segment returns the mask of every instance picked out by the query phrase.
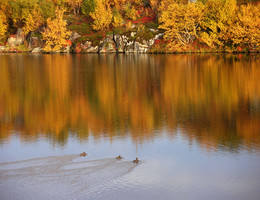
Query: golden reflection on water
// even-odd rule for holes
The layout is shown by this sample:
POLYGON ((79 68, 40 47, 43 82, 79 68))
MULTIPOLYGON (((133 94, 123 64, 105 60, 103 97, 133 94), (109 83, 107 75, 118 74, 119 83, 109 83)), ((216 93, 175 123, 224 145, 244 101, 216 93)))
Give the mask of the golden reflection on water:
POLYGON ((87 139, 90 135, 97 138, 109 137, 112 141, 115 137, 125 138, 130 135, 132 140, 144 142, 161 136, 165 133, 171 138, 180 130, 181 134, 190 141, 196 141, 203 148, 214 150, 219 148, 236 149, 242 148, 259 149, 260 143, 260 61, 259 56, 233 55, 114 55, 0 55, 0 142, 7 141, 15 131, 22 139, 32 141, 38 137, 44 137, 61 144, 66 143, 71 134, 77 136, 80 140, 87 139))

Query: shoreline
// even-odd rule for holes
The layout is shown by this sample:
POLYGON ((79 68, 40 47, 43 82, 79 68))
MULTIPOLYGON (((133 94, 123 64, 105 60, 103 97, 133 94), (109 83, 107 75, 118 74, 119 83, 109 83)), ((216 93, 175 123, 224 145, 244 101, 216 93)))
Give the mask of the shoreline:
POLYGON ((113 54, 123 55, 121 54, 128 55, 164 55, 183 54, 234 54, 232 55, 241 54, 260 54, 260 51, 216 51, 178 51, 158 52, 141 52, 143 53, 135 52, 61 52, 63 51, 55 52, 42 52, 22 51, 17 51, 13 50, 15 51, 0 51, 0 55, 3 54, 23 54, 40 55, 44 55, 53 54, 51 55, 60 54, 96 54, 100 55, 113 54))

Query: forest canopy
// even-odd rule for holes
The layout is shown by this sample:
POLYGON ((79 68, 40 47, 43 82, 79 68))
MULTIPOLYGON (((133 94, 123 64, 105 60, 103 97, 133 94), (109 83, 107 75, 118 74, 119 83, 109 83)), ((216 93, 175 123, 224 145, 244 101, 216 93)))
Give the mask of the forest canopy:
POLYGON ((141 37, 148 36, 147 31, 156 29, 165 34, 162 42, 157 42, 156 45, 162 45, 158 48, 166 48, 173 51, 175 50, 199 45, 209 49, 216 49, 220 48, 225 50, 234 49, 245 48, 253 50, 259 50, 260 46, 260 5, 259 1, 231 0, 199 0, 195 1, 179 0, 132 0, 128 1, 124 0, 0 0, 0 45, 4 45, 9 37, 17 32, 21 28, 25 36, 34 34, 40 37, 46 44, 48 49, 50 45, 61 46, 65 45, 72 32, 76 32, 80 34, 82 39, 87 38, 96 38, 103 36, 112 31, 122 33, 129 31, 134 28, 142 32, 141 37), (51 40, 49 36, 46 41, 46 31, 48 30, 54 34, 51 40), (57 31, 59 34, 59 40, 55 39, 57 31), (64 13, 58 17, 56 13, 64 13))

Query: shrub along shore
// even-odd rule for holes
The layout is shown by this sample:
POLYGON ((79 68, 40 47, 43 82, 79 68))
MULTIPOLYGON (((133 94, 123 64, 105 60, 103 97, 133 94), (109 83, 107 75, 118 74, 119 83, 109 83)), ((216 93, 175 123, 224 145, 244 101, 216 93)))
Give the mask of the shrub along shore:
POLYGON ((132 0, 128 1, 124 0, 1 0, 0 5, 0 52, 12 52, 17 53, 21 52, 42 53, 166 53, 199 52, 260 52, 260 4, 258 1, 228 0, 198 0, 194 2, 185 0, 132 0))

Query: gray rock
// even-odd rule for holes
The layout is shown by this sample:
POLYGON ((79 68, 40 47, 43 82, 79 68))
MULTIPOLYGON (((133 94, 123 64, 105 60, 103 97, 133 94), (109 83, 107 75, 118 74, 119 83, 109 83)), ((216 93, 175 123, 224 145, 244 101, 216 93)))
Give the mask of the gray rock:
POLYGON ((162 39, 165 34, 164 33, 160 33, 158 34, 153 38, 155 39, 153 40, 162 39))
POLYGON ((127 53, 134 53, 135 51, 135 46, 134 41, 130 41, 126 43, 124 48, 124 52, 127 53))
POLYGON ((87 52, 92 53, 97 53, 98 51, 98 46, 93 47, 92 45, 91 47, 87 49, 87 52))
POLYGON ((4 46, 0 46, 0 52, 4 52, 7 48, 4 46))
POLYGON ((61 52, 64 53, 70 53, 70 51, 71 45, 67 45, 67 46, 63 48, 61 52))
POLYGON ((155 29, 150 28, 149 30, 154 33, 159 32, 157 31, 159 30, 155 29))
POLYGON ((86 42, 82 47, 82 48, 85 52, 92 53, 98 53, 98 46, 92 46, 92 42, 88 41, 86 41, 86 42))
POLYGON ((72 43, 73 42, 78 38, 82 36, 76 32, 72 32, 69 39, 72 43))
POLYGON ((18 30, 15 36, 13 37, 8 38, 7 42, 8 46, 13 47, 18 46, 24 43, 25 37, 23 33, 22 29, 18 29, 18 30))
POLYGON ((102 40, 100 45, 99 48, 99 53, 114 53, 118 52, 116 50, 116 45, 113 39, 113 34, 109 34, 111 35, 108 35, 102 40))
POLYGON ((20 27, 17 31, 16 36, 19 37, 24 37, 24 34, 21 28, 20 27))
POLYGON ((37 47, 41 46, 40 41, 41 40, 37 37, 30 37, 29 40, 29 48, 33 49, 37 47))
POLYGON ((92 42, 88 41, 86 41, 84 45, 83 44, 82 49, 86 51, 88 48, 92 47, 92 42))
POLYGON ((132 37, 134 37, 136 34, 136 32, 131 32, 130 35, 132 37))
POLYGON ((17 45, 16 38, 11 36, 11 37, 7 39, 7 42, 8 46, 13 47, 17 45))
POLYGON ((41 53, 42 52, 42 48, 41 47, 37 47, 35 48, 30 52, 33 53, 41 53))
POLYGON ((123 53, 124 51, 124 44, 123 37, 120 35, 114 35, 114 40, 116 47, 117 52, 119 53, 123 53))
POLYGON ((134 45, 134 52, 137 53, 145 53, 149 50, 149 46, 148 46, 146 41, 145 40, 145 44, 143 44, 139 42, 135 42, 134 45))
POLYGON ((131 27, 133 29, 137 26, 134 24, 132 24, 131 27))

